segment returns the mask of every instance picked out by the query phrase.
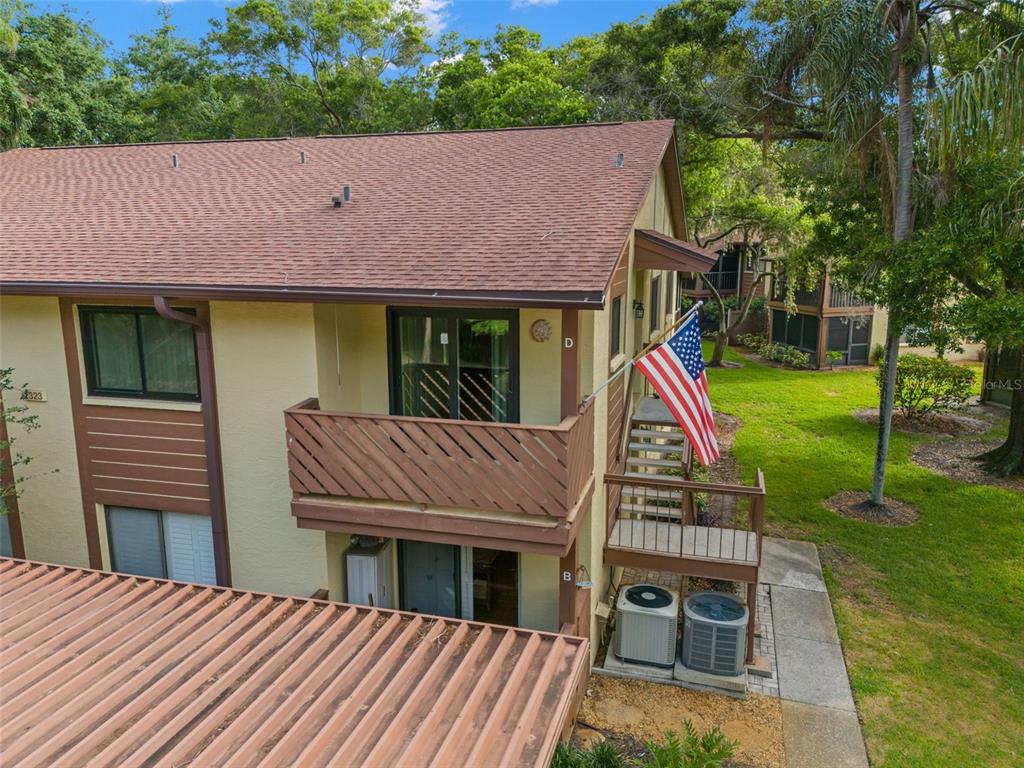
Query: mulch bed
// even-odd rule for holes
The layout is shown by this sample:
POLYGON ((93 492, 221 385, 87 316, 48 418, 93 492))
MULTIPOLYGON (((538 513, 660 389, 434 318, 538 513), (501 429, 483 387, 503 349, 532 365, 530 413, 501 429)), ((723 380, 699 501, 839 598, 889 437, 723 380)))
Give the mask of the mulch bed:
POLYGON ((886 506, 881 509, 870 502, 870 493, 855 491, 841 491, 824 502, 826 508, 845 517, 891 527, 901 527, 911 525, 919 520, 919 512, 911 504, 887 497, 885 498, 886 506))
MULTIPOLYGON (((893 413, 892 428, 897 431, 921 434, 944 434, 958 436, 984 433, 992 427, 992 422, 987 413, 977 408, 972 408, 954 412, 934 413, 920 419, 909 419, 898 411, 893 413)), ((879 408, 869 408, 856 411, 853 416, 861 422, 877 426, 879 419, 879 408)))
POLYGON ((590 678, 577 723, 576 743, 592 743, 597 737, 610 741, 635 759, 645 757, 647 753, 644 743, 649 739, 661 743, 667 730, 681 731, 684 719, 689 719, 699 733, 717 725, 736 745, 735 757, 724 764, 729 767, 782 768, 785 762, 780 699, 753 694, 741 699, 638 680, 626 680, 594 675, 590 678), (580 740, 581 730, 588 737, 580 740))
POLYGON ((1000 446, 1003 440, 984 440, 959 438, 937 440, 921 444, 914 449, 912 459, 917 464, 937 472, 952 480, 974 484, 980 484, 1024 492, 1024 478, 996 476, 985 471, 983 464, 974 457, 1000 446))

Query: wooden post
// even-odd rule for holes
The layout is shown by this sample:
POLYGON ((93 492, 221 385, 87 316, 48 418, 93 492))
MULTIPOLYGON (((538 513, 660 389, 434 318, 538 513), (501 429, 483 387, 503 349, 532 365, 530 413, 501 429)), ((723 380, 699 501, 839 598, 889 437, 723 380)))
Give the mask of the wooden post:
POLYGON ((578 545, 578 540, 574 538, 567 553, 559 560, 559 605, 558 626, 571 625, 575 630, 576 618, 576 601, 577 597, 576 576, 579 564, 578 545))
POLYGON ((580 350, 581 312, 575 309, 563 309, 561 315, 561 420, 578 414, 580 404, 581 358, 580 350))

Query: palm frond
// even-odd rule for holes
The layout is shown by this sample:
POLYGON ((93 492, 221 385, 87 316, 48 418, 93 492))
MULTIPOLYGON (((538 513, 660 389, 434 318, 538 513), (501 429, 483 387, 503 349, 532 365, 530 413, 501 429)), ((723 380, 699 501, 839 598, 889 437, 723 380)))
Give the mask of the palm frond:
POLYGON ((1018 34, 1000 43, 972 69, 959 74, 942 87, 932 113, 932 136, 938 156, 944 162, 964 153, 1004 153, 1008 162, 1019 164, 1024 160, 1024 34, 1018 34))

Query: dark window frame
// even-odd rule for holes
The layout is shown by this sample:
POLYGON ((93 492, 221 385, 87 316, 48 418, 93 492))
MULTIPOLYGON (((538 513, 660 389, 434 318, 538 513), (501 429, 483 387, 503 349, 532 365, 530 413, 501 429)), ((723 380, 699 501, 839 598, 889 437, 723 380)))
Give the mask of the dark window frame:
MULTIPOLYGON (((458 350, 458 337, 457 332, 459 319, 509 319, 509 364, 511 371, 511 393, 509 413, 509 421, 502 423, 520 423, 520 370, 519 309, 474 309, 411 307, 388 307, 386 327, 388 368, 389 406, 391 415, 401 415, 403 408, 400 379, 401 365, 399 344, 398 321, 400 316, 418 316, 445 317, 448 321, 449 344, 458 350)), ((450 413, 457 409, 457 393, 450 393, 450 413)), ((457 355, 449 355, 449 366, 454 369, 459 364, 457 355)))
POLYGON ((661 311, 660 303, 661 299, 661 275, 654 275, 651 280, 649 318, 649 332, 652 333, 660 328, 661 322, 659 315, 661 311))
MULTIPOLYGON (((122 305, 108 306, 89 305, 78 307, 84 367, 86 376, 86 388, 89 396, 104 397, 115 397, 148 400, 198 403, 202 401, 202 392, 199 374, 199 354, 194 329, 190 327, 192 334, 192 346, 196 377, 196 393, 151 392, 147 390, 145 358, 141 317, 146 316, 159 316, 154 308, 122 305), (97 386, 96 341, 93 323, 93 315, 114 313, 134 315, 135 323, 138 360, 142 389, 120 389, 97 386)), ((178 310, 190 314, 197 314, 193 308, 183 308, 178 310)))
POLYGON ((610 354, 612 358, 623 352, 624 320, 623 311, 624 299, 624 295, 620 294, 612 298, 611 307, 611 316, 609 330, 609 338, 610 354))

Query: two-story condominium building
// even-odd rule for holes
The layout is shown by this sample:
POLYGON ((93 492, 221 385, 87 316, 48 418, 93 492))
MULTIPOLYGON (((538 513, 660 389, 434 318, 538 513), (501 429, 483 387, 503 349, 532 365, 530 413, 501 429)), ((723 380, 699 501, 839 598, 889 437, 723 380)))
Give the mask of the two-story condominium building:
MULTIPOLYGON (((4 393, 8 403, 22 397, 39 419, 38 430, 11 429, 17 451, 34 458, 4 520, 11 553, 30 559, 292 595, 326 594, 332 599, 546 630, 566 629, 588 635, 593 607, 607 597, 612 563, 643 562, 606 556, 621 494, 606 492, 605 474, 624 471, 623 436, 637 399, 623 375, 605 383, 670 323, 677 305, 677 274, 708 270, 717 257, 685 241, 686 221, 671 121, 535 129, 14 150, 0 155, 0 247, 3 251, 0 353, 20 389, 4 393)), ((755 557, 725 566, 725 577, 744 578, 755 557)))

